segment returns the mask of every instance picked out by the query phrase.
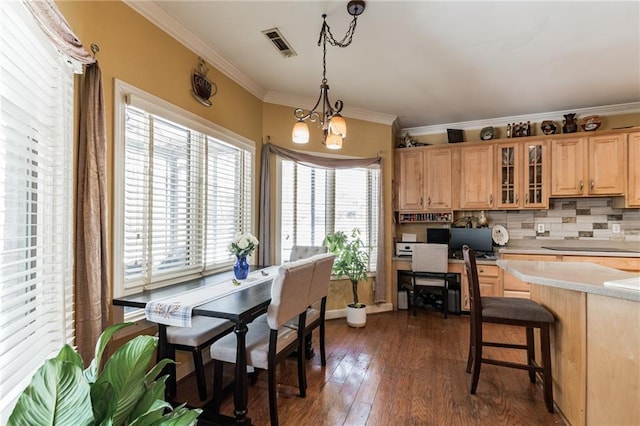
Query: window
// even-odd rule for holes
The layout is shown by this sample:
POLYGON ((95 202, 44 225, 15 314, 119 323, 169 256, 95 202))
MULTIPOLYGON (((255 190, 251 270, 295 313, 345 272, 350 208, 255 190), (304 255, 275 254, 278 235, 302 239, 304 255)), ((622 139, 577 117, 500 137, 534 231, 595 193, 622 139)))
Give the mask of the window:
POLYGON ((326 234, 331 232, 342 231, 350 235, 353 228, 360 228, 361 237, 369 254, 369 271, 375 271, 377 252, 378 220, 378 200, 379 168, 324 169, 311 167, 286 160, 281 160, 280 241, 280 255, 282 260, 288 259, 293 245, 321 245, 326 234))
POLYGON ((121 295, 170 284, 230 267, 234 259, 227 249, 236 232, 248 232, 252 230, 253 144, 243 138, 122 82, 116 82, 116 89, 119 99, 118 109, 120 138, 116 143, 116 210, 117 214, 114 232, 115 260, 115 295, 121 295))
POLYGON ((17 398, 30 381, 33 374, 46 359, 54 355, 66 343, 72 344, 74 338, 71 242, 72 224, 73 71, 59 53, 55 50, 20 2, 0 2, 0 14, 3 28, 0 34, 0 412, 0 424, 5 424, 17 398))

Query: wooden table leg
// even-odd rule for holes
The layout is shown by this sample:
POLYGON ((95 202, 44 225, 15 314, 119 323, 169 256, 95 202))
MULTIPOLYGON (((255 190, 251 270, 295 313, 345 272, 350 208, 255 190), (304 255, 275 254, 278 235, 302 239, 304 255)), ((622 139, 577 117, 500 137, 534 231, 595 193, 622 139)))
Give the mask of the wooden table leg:
POLYGON ((237 425, 251 425, 251 420, 247 416, 248 390, 247 360, 246 353, 246 335, 248 328, 246 324, 242 323, 237 323, 234 331, 237 339, 237 344, 235 370, 234 403, 234 412, 237 425))

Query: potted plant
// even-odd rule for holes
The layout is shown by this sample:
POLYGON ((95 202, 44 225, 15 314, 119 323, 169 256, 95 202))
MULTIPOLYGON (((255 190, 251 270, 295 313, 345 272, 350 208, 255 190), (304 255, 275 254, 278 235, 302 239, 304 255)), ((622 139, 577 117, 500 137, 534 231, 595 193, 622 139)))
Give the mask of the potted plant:
POLYGON ((30 383, 20 396, 8 420, 8 425, 138 425, 195 425, 202 410, 185 408, 184 404, 174 409, 164 400, 166 375, 156 380, 159 373, 172 360, 164 359, 154 366, 152 362, 157 344, 157 337, 140 335, 124 344, 103 363, 103 354, 108 342, 117 331, 134 323, 123 323, 110 326, 102 333, 96 345, 95 356, 88 368, 84 369, 83 361, 78 353, 68 344, 63 347, 55 358, 46 360, 33 377, 30 383))
POLYGON ((358 293, 358 286, 359 282, 367 279, 368 261, 369 255, 364 249, 364 244, 360 238, 360 230, 354 227, 350 236, 341 231, 328 234, 322 242, 335 257, 333 268, 333 274, 337 276, 346 276, 352 284, 353 302, 347 305, 347 322, 349 326, 356 327, 363 327, 366 323, 366 305, 359 302, 358 293))

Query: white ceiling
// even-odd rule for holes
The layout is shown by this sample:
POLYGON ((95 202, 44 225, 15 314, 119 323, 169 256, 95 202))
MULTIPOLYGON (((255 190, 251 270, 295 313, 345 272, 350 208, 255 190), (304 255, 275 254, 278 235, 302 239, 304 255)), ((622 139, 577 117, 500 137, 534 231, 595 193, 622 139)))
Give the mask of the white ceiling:
MULTIPOLYGON (((344 115, 391 123, 396 116, 402 129, 557 112, 571 112, 577 109, 640 102, 640 1, 525 2, 381 1, 369 0, 358 22, 352 44, 348 48, 327 47, 327 75, 332 103, 339 99, 345 102, 344 115)), ((347 1, 184 1, 127 2, 133 7, 263 100, 286 105, 310 108, 318 97, 322 70, 322 48, 317 45, 324 12, 335 38, 342 39, 351 18, 346 9, 347 1), (284 58, 266 39, 261 30, 278 27, 297 53, 296 57, 284 58)))

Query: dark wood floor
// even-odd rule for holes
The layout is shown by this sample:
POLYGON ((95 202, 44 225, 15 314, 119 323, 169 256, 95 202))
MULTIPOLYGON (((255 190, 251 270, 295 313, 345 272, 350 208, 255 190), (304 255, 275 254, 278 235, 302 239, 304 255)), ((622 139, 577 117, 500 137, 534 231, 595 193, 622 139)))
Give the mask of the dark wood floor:
MULTIPOLYGON (((327 367, 321 368, 316 332, 314 336, 315 357, 307 363, 308 390, 306 398, 298 398, 295 359, 288 360, 279 367, 278 405, 280 425, 527 425, 564 425, 560 415, 546 412, 540 387, 530 383, 526 372, 483 364, 476 396, 468 393, 469 375, 465 373, 469 321, 468 317, 451 315, 446 321, 438 312, 420 310, 415 318, 407 311, 368 315, 366 328, 356 329, 348 327, 344 319, 327 321, 327 367)), ((263 373, 256 384, 250 387, 248 410, 254 425, 269 425, 267 374, 263 373)), ((486 340, 504 339, 524 343, 524 337, 514 328, 489 324, 485 331, 486 340)), ((180 382, 176 400, 199 406, 194 377, 190 377, 180 382)), ((231 415, 233 411, 233 398, 230 394, 223 403, 222 412, 231 415)), ((507 358, 521 361, 525 358, 518 351, 507 351, 507 358)), ((211 388, 212 373, 209 366, 207 373, 209 393, 211 388)))

